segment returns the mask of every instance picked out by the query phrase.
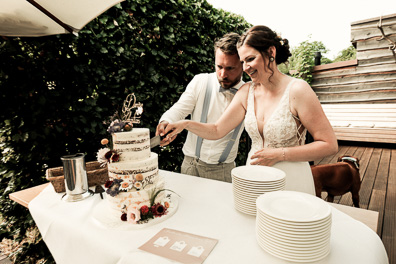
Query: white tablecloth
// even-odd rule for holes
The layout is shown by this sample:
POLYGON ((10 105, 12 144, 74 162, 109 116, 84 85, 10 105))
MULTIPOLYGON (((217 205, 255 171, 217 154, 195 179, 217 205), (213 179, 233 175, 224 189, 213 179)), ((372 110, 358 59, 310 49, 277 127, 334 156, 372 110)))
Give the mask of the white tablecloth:
MULTIPOLYGON (((51 253, 58 264, 66 264, 93 263, 97 264, 162 263, 175 263, 165 259, 137 249, 163 228, 169 228, 217 239, 218 243, 205 262, 205 264, 212 263, 269 263, 273 264, 284 263, 293 263, 276 258, 266 252, 256 243, 255 228, 255 217, 243 214, 234 209, 233 202, 232 185, 228 183, 200 178, 161 170, 160 173, 165 177, 166 187, 180 195, 178 209, 174 215, 159 223, 145 228, 124 228, 110 229, 99 224, 92 215, 96 206, 103 202, 98 194, 83 201, 77 202, 67 202, 61 201, 62 194, 55 193, 51 185, 47 187, 34 199, 29 204, 29 209, 51 253)), ((384 246, 377 234, 365 225, 336 209, 332 207, 332 214, 331 253, 319 263, 349 264, 354 263, 365 264, 385 264, 389 262, 384 246)))

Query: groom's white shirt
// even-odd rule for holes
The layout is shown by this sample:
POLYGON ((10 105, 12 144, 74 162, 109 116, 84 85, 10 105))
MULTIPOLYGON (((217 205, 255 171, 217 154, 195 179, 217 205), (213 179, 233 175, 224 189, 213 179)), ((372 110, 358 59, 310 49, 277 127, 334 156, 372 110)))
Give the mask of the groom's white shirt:
MULTIPOLYGON (((200 122, 203 106, 207 81, 211 82, 213 89, 207 117, 207 123, 215 123, 221 116, 229 104, 229 103, 224 94, 219 92, 220 85, 217 79, 216 73, 203 73, 195 76, 188 85, 186 89, 177 102, 167 111, 161 117, 160 121, 167 121, 171 123, 184 119, 191 114, 191 120, 200 122)), ((208 140, 204 139, 202 144, 201 151, 200 160, 210 164, 217 164, 221 154, 232 136, 233 130, 224 137, 218 140, 208 140)), ((189 131, 186 140, 182 150, 185 156, 195 157, 195 152, 197 140, 197 136, 189 131)), ((233 146, 225 162, 226 163, 234 162, 237 155, 239 139, 244 127, 243 123, 238 134, 236 142, 233 146)), ((239 89, 244 83, 242 80, 233 88, 239 89)))

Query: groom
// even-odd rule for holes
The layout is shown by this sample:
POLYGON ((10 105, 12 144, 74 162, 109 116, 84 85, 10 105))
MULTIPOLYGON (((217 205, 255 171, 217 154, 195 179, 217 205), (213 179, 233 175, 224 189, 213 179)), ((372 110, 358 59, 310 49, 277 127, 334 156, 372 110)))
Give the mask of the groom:
MULTIPOLYGON (((215 56, 215 64, 216 72, 212 73, 204 73, 195 76, 188 85, 186 89, 177 102, 168 110, 163 114, 157 127, 156 135, 161 135, 168 124, 184 119, 191 114, 191 120, 209 123, 215 123, 221 116, 228 106, 237 90, 244 84, 242 77, 243 70, 237 51, 236 44, 240 36, 235 33, 228 33, 216 42, 214 46, 215 56)), ((244 128, 242 123, 241 125, 221 139, 217 140, 206 140, 201 138, 190 132, 188 132, 186 140, 182 150, 184 154, 184 159, 181 168, 181 173, 207 178, 224 181, 231 182, 231 171, 235 166, 235 159, 237 155, 239 139, 244 128)), ((175 137, 166 142, 161 142, 162 147, 167 145, 175 139, 175 137)))

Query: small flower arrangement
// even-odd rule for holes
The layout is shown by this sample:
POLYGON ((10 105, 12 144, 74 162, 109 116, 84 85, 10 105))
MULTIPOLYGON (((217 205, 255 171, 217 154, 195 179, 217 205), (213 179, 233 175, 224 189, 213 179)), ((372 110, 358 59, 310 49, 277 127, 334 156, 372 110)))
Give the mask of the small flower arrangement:
POLYGON ((140 224, 147 223, 151 219, 157 218, 167 214, 170 206, 169 202, 165 201, 163 204, 159 202, 155 203, 155 199, 159 193, 167 189, 161 189, 163 190, 153 191, 150 201, 150 206, 146 205, 142 205, 139 209, 137 206, 132 206, 126 207, 126 206, 122 209, 121 220, 129 223, 136 224, 140 224))
POLYGON ((109 146, 109 140, 105 138, 101 140, 101 144, 105 146, 105 147, 98 150, 97 155, 97 160, 101 165, 101 167, 103 167, 112 162, 118 162, 120 157, 119 153, 115 150, 114 150, 110 147, 109 146))
POLYGON ((124 132, 131 131, 133 127, 133 123, 131 122, 119 121, 121 120, 117 119, 113 121, 112 121, 107 130, 110 134, 113 134, 117 132, 124 132))
POLYGON ((106 192, 108 194, 113 197, 115 197, 120 192, 126 192, 134 189, 138 191, 144 188, 145 186, 143 182, 143 175, 139 173, 134 176, 132 181, 124 181, 123 179, 119 179, 107 180, 105 184, 106 192))

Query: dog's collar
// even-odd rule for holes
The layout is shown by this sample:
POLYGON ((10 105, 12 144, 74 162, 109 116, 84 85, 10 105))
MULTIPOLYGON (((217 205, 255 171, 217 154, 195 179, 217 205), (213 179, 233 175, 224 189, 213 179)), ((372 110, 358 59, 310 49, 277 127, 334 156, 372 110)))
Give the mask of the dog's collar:
POLYGON ((342 157, 341 159, 342 161, 346 160, 350 161, 354 163, 357 169, 359 169, 359 166, 357 162, 357 159, 350 157, 342 157))

